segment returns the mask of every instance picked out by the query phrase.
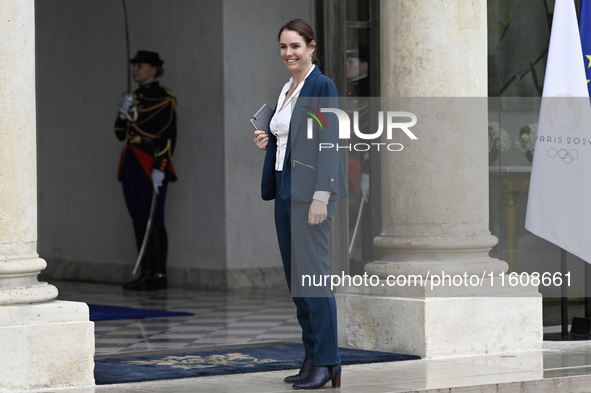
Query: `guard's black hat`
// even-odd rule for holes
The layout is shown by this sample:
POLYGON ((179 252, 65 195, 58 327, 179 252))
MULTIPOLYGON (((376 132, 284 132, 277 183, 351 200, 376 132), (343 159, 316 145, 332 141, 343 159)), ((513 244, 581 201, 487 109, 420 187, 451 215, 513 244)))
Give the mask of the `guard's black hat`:
POLYGON ((160 59, 159 55, 155 52, 139 50, 136 54, 134 58, 130 59, 130 63, 134 64, 139 63, 145 63, 149 64, 153 66, 159 67, 163 65, 164 61, 160 59))

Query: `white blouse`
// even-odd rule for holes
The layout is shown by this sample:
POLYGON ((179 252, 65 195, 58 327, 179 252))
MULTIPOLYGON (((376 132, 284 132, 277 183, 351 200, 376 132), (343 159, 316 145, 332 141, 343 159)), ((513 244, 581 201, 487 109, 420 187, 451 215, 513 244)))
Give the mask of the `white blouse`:
POLYGON ((276 171, 282 171, 284 163, 292 111, 301 90, 307 78, 316 66, 313 65, 302 82, 298 85, 293 93, 286 102, 285 99, 286 95, 293 83, 293 77, 285 84, 280 94, 278 99, 275 113, 270 122, 270 131, 276 136, 277 142, 276 162, 275 167, 276 171))
MULTIPOLYGON (((317 66, 313 65, 302 82, 296 88, 296 89, 286 102, 285 99, 286 95, 293 83, 293 77, 285 84, 280 94, 278 99, 275 113, 270 122, 270 131, 276 136, 277 142, 277 146, 275 168, 276 171, 282 171, 284 164, 290 125, 292 110, 307 78, 317 66)), ((328 204, 330 196, 330 191, 316 191, 313 198, 324 202, 328 204)))

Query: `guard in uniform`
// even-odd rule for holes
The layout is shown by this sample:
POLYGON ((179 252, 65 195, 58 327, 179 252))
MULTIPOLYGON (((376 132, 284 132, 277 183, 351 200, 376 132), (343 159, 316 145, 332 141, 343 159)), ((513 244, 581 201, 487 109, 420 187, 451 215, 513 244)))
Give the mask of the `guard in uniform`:
POLYGON ((126 95, 116 120, 115 131, 117 138, 125 142, 119 166, 119 179, 122 183, 127 208, 132 218, 138 251, 141 247, 145 235, 153 192, 158 192, 158 197, 153 226, 144 256, 141 262, 141 276, 136 280, 122 286, 129 290, 155 290, 167 288, 166 263, 168 243, 164 220, 164 209, 168 183, 176 181, 177 177, 171 161, 176 141, 177 106, 175 96, 168 88, 160 86, 156 78, 163 74, 163 62, 157 53, 148 51, 139 51, 130 61, 134 65, 133 72, 134 80, 141 85, 132 95, 126 95))
MULTIPOLYGON (((361 260, 366 261, 373 260, 373 235, 371 218, 372 214, 372 206, 370 202, 369 187, 371 168, 370 152, 350 150, 348 157, 348 163, 349 183, 354 192, 350 192, 349 199, 350 233, 353 233, 360 208, 363 199, 364 206, 362 213, 360 226, 358 232, 361 242, 361 260)), ((362 44, 347 50, 347 76, 348 80, 347 91, 348 98, 347 103, 347 110, 351 119, 353 119, 353 113, 357 111, 359 118, 359 129, 366 134, 374 132, 370 127, 370 89, 368 73, 369 69, 369 57, 368 47, 362 44)), ((367 140, 363 140, 353 134, 350 140, 351 144, 367 143, 367 140)))

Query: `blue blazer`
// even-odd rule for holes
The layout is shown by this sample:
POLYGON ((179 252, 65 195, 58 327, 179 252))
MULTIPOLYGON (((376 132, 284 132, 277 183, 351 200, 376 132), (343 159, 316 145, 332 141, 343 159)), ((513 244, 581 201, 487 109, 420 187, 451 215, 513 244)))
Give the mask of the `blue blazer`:
MULTIPOLYGON (((320 112, 320 108, 338 108, 338 92, 332 80, 323 74, 316 66, 312 72, 305 81, 292 112, 288 139, 279 194, 282 199, 304 202, 311 202, 315 191, 329 191, 331 195, 330 200, 347 198, 347 189, 341 154, 337 149, 338 143, 338 118, 333 112, 322 113, 327 124, 318 116, 319 122, 307 113, 315 113, 308 108, 313 108, 320 112), (308 138, 308 118, 312 119, 312 138, 308 138)), ((261 188, 261 192, 263 200, 273 200, 276 195, 276 187, 275 166, 277 146, 275 136, 269 132, 269 139, 263 169, 261 188)))

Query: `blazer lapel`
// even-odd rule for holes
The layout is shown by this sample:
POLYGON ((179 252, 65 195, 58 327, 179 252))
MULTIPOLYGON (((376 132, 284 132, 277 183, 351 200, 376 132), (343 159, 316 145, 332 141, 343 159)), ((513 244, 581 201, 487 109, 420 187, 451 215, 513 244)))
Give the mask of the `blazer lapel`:
MULTIPOLYGON (((314 84, 316 80, 321 73, 317 65, 315 68, 305 81, 301 91, 297 99, 297 101, 292 114, 288 139, 285 157, 288 158, 291 151, 291 146, 295 139, 299 130, 301 122, 303 119, 303 108, 308 105, 308 102, 312 94, 314 84)), ((285 162, 287 162, 286 158, 285 162)))

